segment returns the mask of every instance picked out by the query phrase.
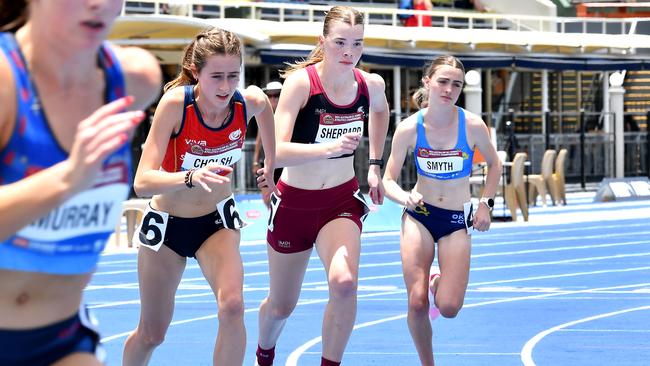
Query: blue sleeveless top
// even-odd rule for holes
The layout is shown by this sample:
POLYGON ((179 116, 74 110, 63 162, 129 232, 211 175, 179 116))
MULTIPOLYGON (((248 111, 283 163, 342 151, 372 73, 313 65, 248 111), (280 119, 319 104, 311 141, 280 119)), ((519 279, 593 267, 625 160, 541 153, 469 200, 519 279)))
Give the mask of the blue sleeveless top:
MULTIPOLYGON (((28 225, 4 241, 0 241, 0 269, 68 275, 87 273, 94 269, 109 236, 113 231, 120 216, 122 203, 128 196, 131 178, 131 161, 130 144, 126 143, 106 159, 93 187, 78 193, 46 215, 28 225)), ((17 114, 14 128, 7 145, 0 150, 0 184, 10 184, 67 159, 68 155, 55 138, 41 106, 37 92, 26 67, 26 62, 12 33, 0 33, 0 48, 11 66, 17 93, 17 114)), ((98 63, 105 72, 105 99, 108 103, 125 95, 125 82, 119 62, 108 45, 103 43, 98 53, 98 63)))
POLYGON ((424 126, 424 117, 422 109, 419 111, 417 117, 417 137, 414 152, 414 159, 418 174, 430 178, 441 180, 445 180, 456 179, 469 176, 471 173, 473 156, 474 152, 467 143, 466 130, 466 122, 464 109, 456 106, 458 113, 458 128, 457 141, 454 148, 450 150, 435 150, 431 148, 426 138, 424 126))

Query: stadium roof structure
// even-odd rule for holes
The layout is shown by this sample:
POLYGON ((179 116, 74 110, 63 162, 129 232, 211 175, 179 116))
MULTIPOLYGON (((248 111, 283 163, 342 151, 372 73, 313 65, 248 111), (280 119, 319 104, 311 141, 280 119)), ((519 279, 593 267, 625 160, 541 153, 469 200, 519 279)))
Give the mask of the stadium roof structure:
MULTIPOLYGON (((513 67, 548 69, 595 70, 650 69, 650 62, 646 53, 650 51, 650 36, 633 34, 562 33, 541 31, 516 31, 501 29, 461 29, 446 27, 406 27, 377 24, 366 24, 364 35, 364 52, 363 61, 372 64, 391 66, 422 66, 435 55, 450 53, 461 57, 468 67, 513 67)), ((322 23, 313 21, 298 21, 282 22, 258 19, 224 18, 204 19, 184 16, 162 15, 126 15, 119 17, 109 38, 118 45, 135 45, 151 50, 163 63, 174 64, 179 62, 182 50, 200 30, 213 26, 229 30, 239 35, 247 48, 250 58, 264 64, 277 64, 305 57, 314 46, 322 30, 322 23)))

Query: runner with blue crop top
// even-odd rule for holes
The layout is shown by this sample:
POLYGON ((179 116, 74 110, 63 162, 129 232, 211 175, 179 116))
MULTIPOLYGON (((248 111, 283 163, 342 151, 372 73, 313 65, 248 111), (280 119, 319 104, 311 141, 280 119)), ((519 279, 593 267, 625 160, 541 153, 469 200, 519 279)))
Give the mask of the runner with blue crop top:
POLYGON ((403 121, 399 124, 393 137, 391 153, 383 179, 387 197, 405 206, 400 241, 404 276, 408 297, 408 311, 407 322, 422 365, 434 365, 431 325, 427 318, 430 291, 434 298, 430 315, 434 318, 438 313, 448 318, 455 317, 463 305, 469 274, 471 241, 470 230, 487 231, 490 225, 490 212, 502 169, 485 124, 479 117, 455 105, 464 84, 464 68, 461 62, 453 56, 439 56, 427 68, 423 82, 428 94, 428 106, 403 121), (469 179, 475 147, 484 155, 488 168, 484 192, 474 215, 470 198, 469 179), (418 175, 417 182, 410 192, 403 190, 397 182, 408 151, 412 151, 418 175), (430 269, 435 253, 435 243, 438 243, 438 255, 439 271, 430 269))
POLYGON ((316 247, 327 274, 330 298, 325 311, 322 330, 323 338, 321 365, 336 365, 340 363, 356 317, 356 297, 362 223, 368 209, 360 192, 353 165, 354 155, 366 127, 368 128, 370 166, 367 177, 371 198, 376 205, 384 200, 379 171, 388 124, 388 109, 383 78, 355 68, 363 51, 364 14, 350 7, 336 6, 327 11, 318 45, 306 61, 291 66, 284 74, 285 79, 276 113, 278 152, 278 166, 284 166, 276 194, 271 197, 271 215, 267 234, 270 278, 270 292, 260 306, 257 363, 264 366, 273 364, 275 345, 285 323, 298 301, 301 286, 312 249, 316 247))
POLYGON ((80 0, 53 1, 5 1, 0 6, 0 79, 4 81, 0 93, 0 240, 0 321, 0 365, 100 365, 96 354, 99 338, 89 321, 88 313, 80 306, 83 289, 89 280, 109 236, 120 214, 122 201, 127 198, 130 185, 130 154, 128 141, 133 130, 144 117, 142 109, 147 107, 159 93, 161 71, 152 55, 140 49, 116 47, 103 42, 123 4, 118 0, 89 2, 80 0))
POLYGON ((244 358, 246 339, 243 317, 243 266, 239 250, 240 230, 245 224, 237 212, 229 178, 233 165, 243 158, 242 150, 249 118, 255 117, 261 133, 265 155, 264 168, 257 170, 259 187, 272 192, 275 188, 272 177, 275 163, 275 146, 273 112, 268 98, 260 88, 252 85, 241 91, 237 89, 241 75, 243 45, 238 37, 230 31, 213 28, 200 32, 185 50, 180 75, 165 86, 165 92, 155 112, 152 126, 144 146, 134 185, 138 195, 154 196, 133 241, 139 242, 138 265, 141 305, 140 323, 125 343, 123 365, 147 365, 155 348, 162 343, 173 315, 175 294, 185 268, 187 256, 196 258, 217 299, 219 327, 213 355, 214 365, 241 365, 244 358))

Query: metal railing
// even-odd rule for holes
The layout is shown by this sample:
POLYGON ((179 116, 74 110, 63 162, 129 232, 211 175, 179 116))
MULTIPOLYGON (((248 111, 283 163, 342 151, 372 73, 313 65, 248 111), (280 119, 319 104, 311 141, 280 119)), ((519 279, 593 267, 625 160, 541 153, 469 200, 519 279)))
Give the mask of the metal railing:
MULTIPOLYGON (((375 24, 401 26, 400 16, 419 14, 431 16, 435 26, 447 28, 476 29, 508 29, 514 31, 528 31, 553 30, 560 33, 612 33, 628 34, 641 19, 631 18, 622 19, 600 18, 581 18, 488 13, 482 13, 470 11, 444 10, 425 11, 400 9, 383 6, 358 6, 354 7, 365 14, 366 24, 375 24)), ((146 0, 142 1, 125 1, 120 15, 139 15, 143 14, 164 15, 162 14, 203 18, 241 18, 277 21, 281 22, 296 21, 321 22, 330 6, 301 4, 265 2, 199 0, 179 1, 169 1, 146 0)))

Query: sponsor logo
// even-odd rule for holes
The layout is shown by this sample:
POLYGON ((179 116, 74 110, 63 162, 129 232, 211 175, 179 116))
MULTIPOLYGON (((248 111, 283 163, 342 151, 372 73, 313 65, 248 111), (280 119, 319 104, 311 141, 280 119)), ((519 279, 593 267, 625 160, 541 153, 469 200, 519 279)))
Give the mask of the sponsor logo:
POLYGON ((278 241, 278 245, 283 248, 290 248, 291 244, 290 245, 290 241, 278 241))
POLYGON ((203 149, 201 146, 197 145, 191 145, 190 150, 193 154, 199 155, 203 154, 203 149))
POLYGON ((241 129, 237 129, 229 134, 229 139, 232 141, 238 140, 241 137, 242 133, 241 129))
POLYGON ((465 223, 464 215, 462 214, 452 214, 452 219, 450 222, 450 223, 455 224, 459 224, 464 225, 465 223))
POLYGON ((357 112, 362 113, 365 115, 364 106, 360 106, 357 110, 357 112))
POLYGON ((316 109, 315 110, 315 115, 319 115, 325 113, 326 111, 325 109, 321 108, 320 109, 318 108, 316 109))
POLYGON ((347 212, 343 212, 345 213, 341 213, 337 216, 340 217, 352 217, 352 214, 347 212))
POLYGON ((333 119, 332 115, 325 115, 323 118, 323 124, 328 125, 330 125, 334 123, 334 117, 333 119))

